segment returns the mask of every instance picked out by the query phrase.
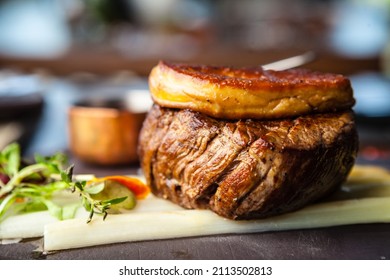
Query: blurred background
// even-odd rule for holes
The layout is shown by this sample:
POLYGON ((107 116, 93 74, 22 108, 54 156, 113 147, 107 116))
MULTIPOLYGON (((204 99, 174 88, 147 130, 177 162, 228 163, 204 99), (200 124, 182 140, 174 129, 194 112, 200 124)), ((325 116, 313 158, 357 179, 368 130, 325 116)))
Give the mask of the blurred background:
POLYGON ((48 153, 69 148, 67 110, 76 100, 92 98, 120 98, 136 95, 141 107, 145 109, 150 105, 147 89, 147 76, 154 65, 161 59, 182 62, 237 66, 256 66, 311 51, 315 53, 315 59, 304 66, 315 70, 340 73, 351 77, 357 101, 355 108, 357 115, 361 141, 360 160, 366 162, 379 162, 389 165, 390 158, 390 0, 295 0, 240 0, 4 0, 0 0, 0 147, 16 138, 22 143, 26 156, 35 153, 48 153))

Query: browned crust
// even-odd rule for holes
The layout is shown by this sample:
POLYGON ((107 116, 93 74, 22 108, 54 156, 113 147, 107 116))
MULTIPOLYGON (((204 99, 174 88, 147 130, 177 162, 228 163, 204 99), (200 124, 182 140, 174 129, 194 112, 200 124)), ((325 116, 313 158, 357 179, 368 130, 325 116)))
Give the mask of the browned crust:
POLYGON ((256 90, 260 89, 272 91, 288 88, 302 89, 307 88, 309 89, 314 86, 322 89, 333 88, 342 92, 352 93, 352 87, 349 79, 343 75, 330 73, 324 73, 307 69, 291 69, 280 71, 268 70, 264 70, 260 67, 254 68, 221 67, 204 65, 192 65, 177 63, 172 63, 164 61, 159 61, 159 67, 166 70, 171 69, 178 73, 200 81, 207 81, 222 87, 231 87, 241 89, 256 90))
POLYGON ((269 119, 293 117, 306 114, 333 112, 349 109, 355 104, 353 93, 349 79, 341 75, 336 74, 316 72, 304 69, 294 69, 283 71, 264 70, 260 68, 241 68, 178 64, 161 61, 157 66, 153 68, 149 77, 149 85, 153 100, 159 105, 170 108, 189 109, 217 118, 230 119, 250 118, 261 119, 269 119))

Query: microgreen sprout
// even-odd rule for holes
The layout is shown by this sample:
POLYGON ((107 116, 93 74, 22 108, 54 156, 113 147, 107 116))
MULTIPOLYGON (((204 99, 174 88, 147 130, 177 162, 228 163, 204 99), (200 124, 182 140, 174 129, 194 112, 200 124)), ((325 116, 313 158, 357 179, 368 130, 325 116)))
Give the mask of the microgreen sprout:
POLYGON ((21 157, 20 148, 17 143, 12 143, 3 149, 0 153, 0 222, 10 215, 25 212, 31 212, 46 209, 54 216, 61 220, 69 218, 69 213, 75 213, 75 210, 70 211, 69 207, 76 207, 72 205, 61 206, 52 200, 54 193, 61 191, 69 191, 78 193, 81 199, 81 205, 90 213, 86 223, 89 223, 95 214, 102 215, 104 220, 108 214, 107 210, 113 205, 123 202, 127 197, 123 197, 104 200, 97 200, 90 195, 98 193, 104 188, 104 185, 97 185, 89 188, 86 181, 82 181, 74 180, 73 172, 74 166, 70 165, 68 168, 64 168, 67 162, 66 156, 61 153, 57 153, 51 156, 45 157, 39 155, 35 156, 35 161, 31 164, 24 163, 21 157))

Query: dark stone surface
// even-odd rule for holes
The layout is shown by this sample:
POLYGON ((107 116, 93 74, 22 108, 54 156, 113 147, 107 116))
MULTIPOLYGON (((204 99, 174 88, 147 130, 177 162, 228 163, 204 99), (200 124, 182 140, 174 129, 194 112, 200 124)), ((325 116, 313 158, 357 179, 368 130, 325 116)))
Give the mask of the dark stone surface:
POLYGON ((62 260, 76 260, 80 259, 95 260, 173 260, 177 259, 184 260, 211 260, 216 259, 247 260, 379 260, 390 259, 390 241, 388 237, 390 232, 390 224, 369 224, 365 225, 356 225, 332 227, 328 228, 252 234, 229 235, 149 241, 122 243, 59 251, 45 254, 39 250, 42 240, 32 240, 21 243, 0 246, 0 259, 26 260, 35 259, 62 260))

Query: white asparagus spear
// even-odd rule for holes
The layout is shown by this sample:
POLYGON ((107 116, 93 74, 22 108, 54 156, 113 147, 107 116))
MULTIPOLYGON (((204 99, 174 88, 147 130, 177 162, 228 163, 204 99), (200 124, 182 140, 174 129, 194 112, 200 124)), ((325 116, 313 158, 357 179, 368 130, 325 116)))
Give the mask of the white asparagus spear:
MULTIPOLYGON (((54 217, 47 211, 38 211, 40 212, 35 212, 17 215, 9 217, 0 223, 0 239, 30 238, 43 236, 44 232, 44 226, 53 223, 58 222, 58 219, 54 217)), ((145 199, 138 201, 137 205, 134 209, 126 211, 135 213, 142 212, 153 212, 175 210, 181 210, 181 207, 166 200, 156 198, 151 195, 145 199)), ((86 221, 89 213, 81 207, 77 211, 75 217, 79 217, 86 221)), ((74 202, 78 200, 68 200, 74 202)), ((97 215, 95 218, 100 219, 97 215)))
POLYGON ((73 219, 50 224, 45 226, 44 237, 44 250, 49 251, 90 246, 113 243, 145 240, 149 240, 222 234, 248 233, 269 231, 324 227, 350 224, 367 223, 390 222, 390 197, 383 198, 369 198, 323 203, 307 207, 299 211, 267 219, 251 221, 233 221, 220 217, 208 210, 184 210, 157 212, 142 212, 108 216, 105 221, 95 219, 92 223, 86 224, 84 219, 73 219))
MULTIPOLYGON (((0 223, 0 239, 5 239, 30 238, 39 237, 43 236, 44 227, 45 225, 58 222, 58 219, 50 214, 48 211, 38 211, 40 212, 35 212, 13 216, 6 219, 0 223)), ((76 213, 75 217, 82 217, 85 221, 89 215, 83 208, 79 208, 76 213)))

